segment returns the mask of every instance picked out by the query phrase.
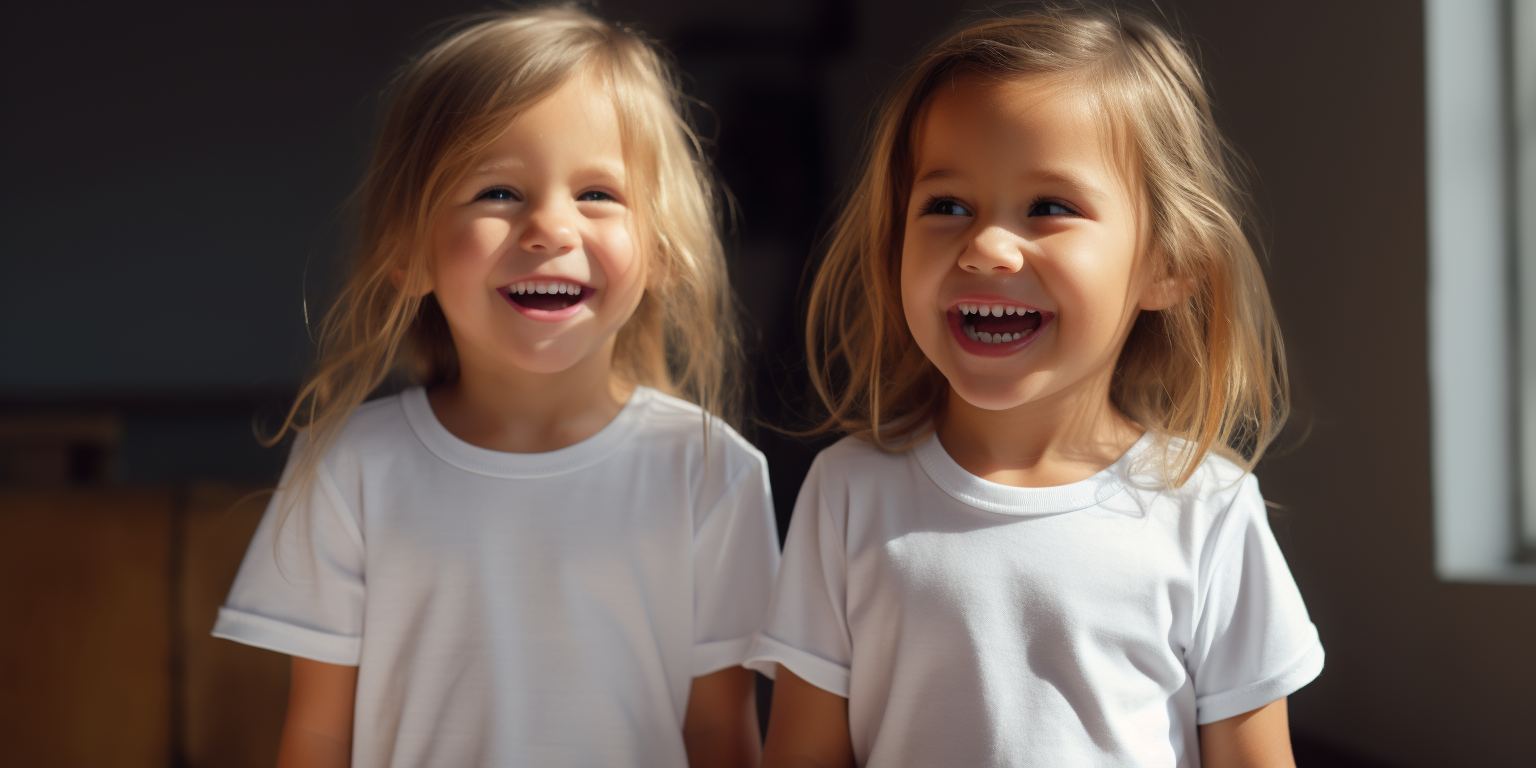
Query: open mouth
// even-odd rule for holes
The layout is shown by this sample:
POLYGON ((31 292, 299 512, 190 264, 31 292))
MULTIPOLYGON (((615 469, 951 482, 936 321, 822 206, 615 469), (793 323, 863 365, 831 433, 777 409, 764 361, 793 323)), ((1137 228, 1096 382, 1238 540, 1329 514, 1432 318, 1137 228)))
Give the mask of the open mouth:
POLYGON ((1027 339, 1041 327, 1044 319, 1039 311, 1019 306, 962 303, 951 310, 959 313, 959 330, 971 341, 986 344, 1007 344, 1027 339))
POLYGON ((512 304, 520 308, 545 312, 559 312, 570 309, 586 300, 596 291, 592 288, 569 281, 561 280, 526 280, 506 286, 502 290, 512 304))

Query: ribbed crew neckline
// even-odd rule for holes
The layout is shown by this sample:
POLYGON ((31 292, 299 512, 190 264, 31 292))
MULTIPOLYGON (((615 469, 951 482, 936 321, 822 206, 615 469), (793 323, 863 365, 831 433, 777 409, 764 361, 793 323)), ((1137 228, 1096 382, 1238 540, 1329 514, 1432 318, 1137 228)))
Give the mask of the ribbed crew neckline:
POLYGON ((629 399, 614 418, 594 435, 567 447, 545 453, 513 453, 490 450, 473 445, 457 437, 444 427, 433 412, 424 388, 414 387, 401 392, 400 402, 407 421, 414 433, 427 449, 447 463, 470 472, 506 478, 534 478, 558 475, 588 467, 604 459, 625 443, 642 420, 642 410, 653 398, 654 390, 641 386, 636 387, 629 399))
POLYGON ((951 497, 967 505, 991 512, 1014 515, 1038 515, 1070 512, 1098 505, 1113 497, 1126 487, 1135 458, 1153 444, 1154 438, 1151 431, 1147 431, 1114 463, 1089 478, 1065 485, 1046 487, 1017 487, 995 483, 973 475, 962 467, 948 454, 935 432, 913 450, 911 454, 937 486, 951 497))

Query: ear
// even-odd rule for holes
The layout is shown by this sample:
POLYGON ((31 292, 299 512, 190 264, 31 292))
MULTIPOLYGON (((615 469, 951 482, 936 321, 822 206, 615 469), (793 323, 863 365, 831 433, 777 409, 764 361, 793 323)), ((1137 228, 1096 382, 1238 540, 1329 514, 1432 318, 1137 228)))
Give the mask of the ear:
POLYGON ((423 297, 433 290, 431 274, 423 274, 418 285, 408 285, 408 275, 404 269, 397 267, 390 272, 391 282, 399 289, 417 297, 423 297))
POLYGON ((1189 298, 1194 292, 1197 286, 1195 278, 1190 275, 1173 273, 1168 260, 1155 245, 1147 255, 1148 259, 1147 267, 1154 271, 1154 276, 1149 279, 1143 289, 1137 305, 1140 310, 1157 311, 1167 309, 1189 298))
POLYGON ((671 287, 674 276, 669 264, 662 263, 660 258, 649 258, 646 267, 645 287, 648 292, 661 292, 671 287))
POLYGON ((1194 293, 1196 286, 1194 278, 1189 276, 1166 275, 1150 281, 1143 291, 1138 307, 1140 310, 1155 311, 1167 309, 1187 299, 1194 293))

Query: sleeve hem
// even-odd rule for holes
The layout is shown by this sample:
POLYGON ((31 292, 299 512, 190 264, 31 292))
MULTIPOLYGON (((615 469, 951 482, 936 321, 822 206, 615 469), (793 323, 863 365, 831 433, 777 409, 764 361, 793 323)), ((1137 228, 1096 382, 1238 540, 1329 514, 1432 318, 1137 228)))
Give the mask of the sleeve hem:
POLYGON ((255 647, 327 663, 348 666, 359 665, 361 638, 328 633, 221 606, 212 636, 231 640, 255 647))
POLYGON ((752 641, 751 635, 734 639, 695 643, 693 647, 692 660, 692 677, 698 677, 731 667, 741 665, 746 657, 752 641))
POLYGON ((1316 678, 1324 667, 1324 653, 1320 644, 1314 641, 1298 660, 1279 673, 1266 679, 1236 689, 1198 697, 1196 703, 1196 725, 1204 725, 1251 711, 1290 695, 1316 678))
POLYGON ((796 648, 763 634, 758 634, 743 666, 757 671, 772 679, 775 675, 777 664, 782 665, 807 682, 832 694, 845 698, 849 698, 850 678, 849 669, 823 658, 796 648))

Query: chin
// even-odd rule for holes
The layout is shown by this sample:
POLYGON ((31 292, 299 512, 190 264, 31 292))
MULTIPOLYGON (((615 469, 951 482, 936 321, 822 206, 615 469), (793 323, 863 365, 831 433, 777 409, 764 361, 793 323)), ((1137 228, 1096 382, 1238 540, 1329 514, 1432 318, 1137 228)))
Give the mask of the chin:
POLYGON ((992 381, 958 380, 950 377, 950 386, 957 395, 967 403, 982 410, 998 411, 1009 410, 1027 402, 1031 399, 1031 394, 1018 380, 992 381))
POLYGON ((535 374, 554 374, 563 372, 575 366, 588 356, 589 351, 571 349, 564 345, 557 345, 561 348, 520 349, 509 354, 508 358, 515 367, 535 374))
POLYGON ((576 360, 557 360, 535 359, 533 360, 520 360, 514 363, 516 367, 528 372, 536 374, 556 374, 566 371, 575 365, 576 360))

